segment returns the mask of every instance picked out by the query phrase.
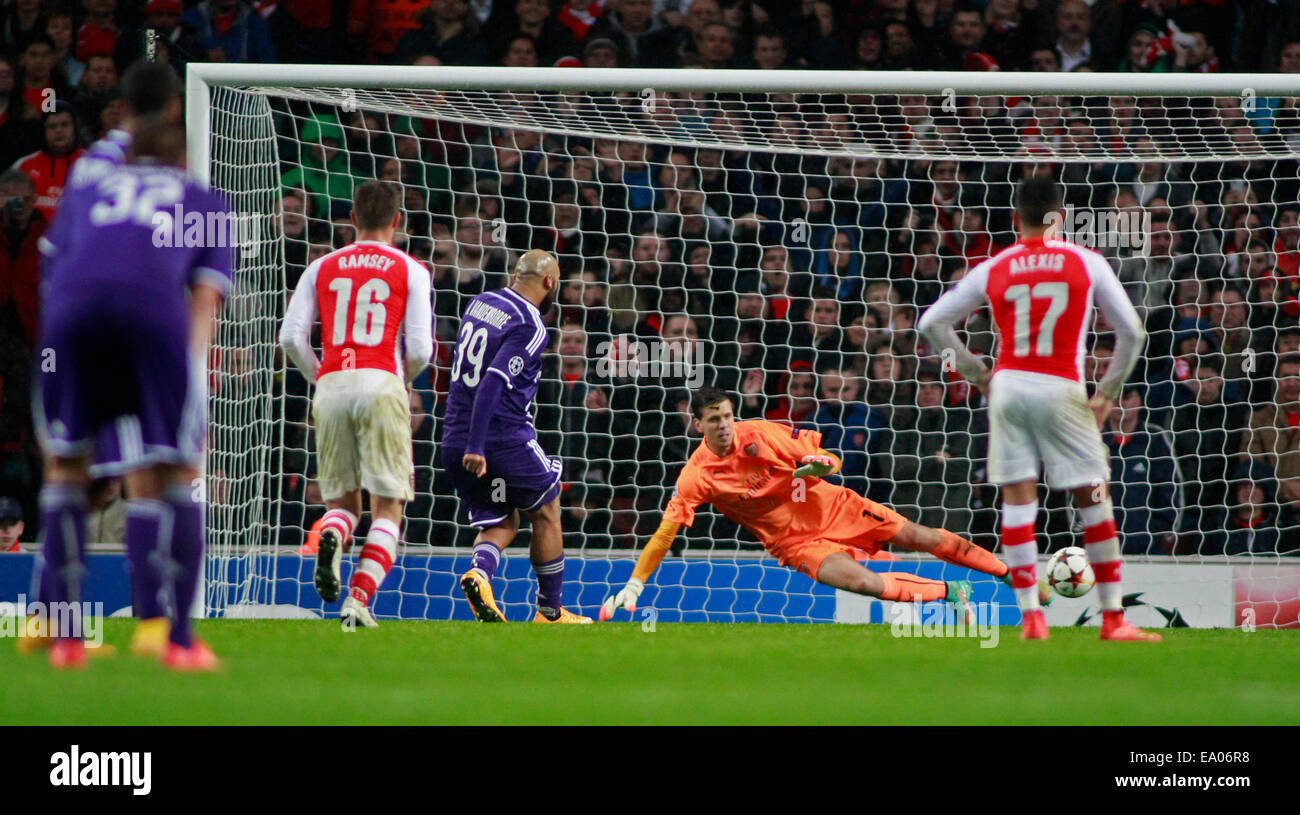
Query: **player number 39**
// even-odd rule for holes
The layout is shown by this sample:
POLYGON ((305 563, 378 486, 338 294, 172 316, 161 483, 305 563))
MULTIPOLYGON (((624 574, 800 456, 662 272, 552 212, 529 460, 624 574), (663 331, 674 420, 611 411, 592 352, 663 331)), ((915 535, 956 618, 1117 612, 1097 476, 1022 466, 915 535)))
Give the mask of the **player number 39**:
POLYGON ((464 363, 467 358, 472 368, 464 370, 463 384, 468 387, 475 387, 480 379, 484 353, 487 342, 487 327, 475 327, 471 321, 466 320, 462 323, 458 339, 458 346, 451 375, 452 383, 460 380, 464 363))

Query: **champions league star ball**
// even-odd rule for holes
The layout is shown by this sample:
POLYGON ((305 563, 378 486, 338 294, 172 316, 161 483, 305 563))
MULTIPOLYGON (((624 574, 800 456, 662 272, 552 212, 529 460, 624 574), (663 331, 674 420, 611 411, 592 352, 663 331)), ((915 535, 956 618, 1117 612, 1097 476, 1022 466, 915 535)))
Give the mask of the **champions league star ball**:
POLYGON ((1095 576, 1084 549, 1079 547, 1067 547, 1053 554, 1046 565, 1046 578, 1053 589, 1059 594, 1068 598, 1077 598, 1085 595, 1093 588, 1095 576))

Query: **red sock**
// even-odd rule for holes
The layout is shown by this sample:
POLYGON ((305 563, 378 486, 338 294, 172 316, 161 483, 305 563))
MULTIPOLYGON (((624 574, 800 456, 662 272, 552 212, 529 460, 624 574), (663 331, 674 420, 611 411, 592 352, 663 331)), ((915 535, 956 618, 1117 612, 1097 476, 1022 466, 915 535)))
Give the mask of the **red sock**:
POLYGON ((1084 508, 1080 512, 1085 525, 1083 535, 1085 549, 1094 573, 1099 603, 1103 611, 1121 612, 1122 608, 1121 558, 1117 527, 1114 521, 1112 502, 1108 499, 1098 504, 1084 508))
POLYGON ((1036 525, 1037 501, 1031 504, 1021 505, 1004 505, 1002 511, 1003 520, 1000 536, 1004 557, 1010 571, 1013 589, 1016 595, 1018 605, 1022 612, 1039 609, 1036 566, 1037 560, 1036 525))
POLYGON ((345 551, 350 547, 355 527, 358 520, 356 516, 346 509, 336 508, 327 511, 321 520, 321 532, 328 528, 337 531, 345 551))
POLYGON ((396 556, 399 531, 394 523, 385 519, 378 519, 372 523, 370 531, 352 577, 349 590, 350 596, 359 601, 363 605, 368 605, 392 566, 396 556))

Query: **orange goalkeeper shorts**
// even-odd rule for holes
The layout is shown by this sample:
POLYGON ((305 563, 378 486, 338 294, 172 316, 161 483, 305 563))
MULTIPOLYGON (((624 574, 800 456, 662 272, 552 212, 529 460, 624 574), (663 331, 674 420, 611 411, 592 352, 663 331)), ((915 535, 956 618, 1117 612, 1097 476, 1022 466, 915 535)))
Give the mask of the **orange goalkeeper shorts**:
POLYGON ((874 555, 880 551, 882 545, 895 537, 907 522, 904 517, 892 509, 852 492, 851 497, 815 536, 794 541, 768 544, 767 549, 782 565, 796 570, 816 580, 822 561, 830 555, 841 552, 853 555, 855 549, 874 555))

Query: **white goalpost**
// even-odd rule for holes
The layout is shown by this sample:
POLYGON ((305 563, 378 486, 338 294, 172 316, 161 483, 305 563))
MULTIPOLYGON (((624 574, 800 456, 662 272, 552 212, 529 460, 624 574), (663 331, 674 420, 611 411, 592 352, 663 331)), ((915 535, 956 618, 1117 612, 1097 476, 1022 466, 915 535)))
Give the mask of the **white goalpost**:
MULTIPOLYGON (((589 613, 627 578, 695 444, 685 407, 691 389, 709 383, 736 393, 738 419, 767 418, 821 431, 846 462, 842 482, 914 520, 996 546, 997 491, 984 482, 987 411, 913 330, 918 316, 956 276, 1014 239, 1010 196, 1017 179, 1048 172, 1063 181, 1067 206, 1060 234, 1093 246, 1110 260, 1148 327, 1148 346, 1130 392, 1106 429, 1132 620, 1143 625, 1300 627, 1300 446, 1287 443, 1300 404, 1300 152, 1300 87, 1290 75, 669 70, 190 64, 187 77, 188 167, 226 197, 249 231, 210 360, 206 607, 211 616, 331 615, 312 589, 308 529, 324 510, 315 492, 308 386, 277 350, 278 327, 294 282, 310 259, 347 242, 351 185, 376 176, 401 182, 406 201, 402 246, 432 269, 436 352, 413 405, 417 498, 408 508, 401 556, 375 600, 378 618, 469 619, 455 579, 467 567, 472 537, 438 459, 437 441, 457 319, 471 296, 500 284, 522 250, 539 246, 555 252, 565 273, 536 411, 541 445, 564 463, 565 604, 589 613)), ((776 564, 744 530, 704 510, 642 595, 649 620, 897 622, 900 609, 832 591, 776 564)), ((503 560, 498 596, 509 619, 524 619, 534 590, 524 534, 503 560)), ((1051 498, 1039 523, 1042 556, 1081 540, 1071 509, 1051 498)), ((978 574, 976 599, 1018 623, 1011 590, 978 574)), ((962 579, 967 571, 934 560, 903 557, 871 566, 962 579)), ((1094 596, 1054 602, 1048 620, 1069 625, 1096 616, 1094 596)), ((1098 323, 1085 369, 1094 382, 1107 365, 1108 327, 1098 323)), ((962 327, 971 347, 994 354, 993 326, 979 314, 962 327)))

